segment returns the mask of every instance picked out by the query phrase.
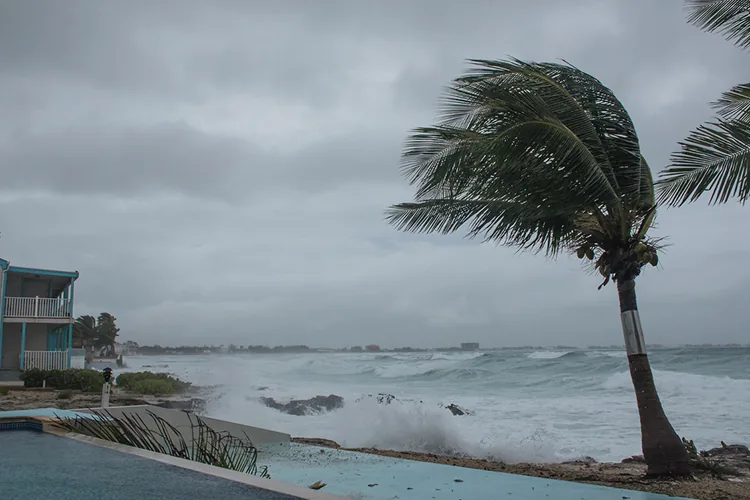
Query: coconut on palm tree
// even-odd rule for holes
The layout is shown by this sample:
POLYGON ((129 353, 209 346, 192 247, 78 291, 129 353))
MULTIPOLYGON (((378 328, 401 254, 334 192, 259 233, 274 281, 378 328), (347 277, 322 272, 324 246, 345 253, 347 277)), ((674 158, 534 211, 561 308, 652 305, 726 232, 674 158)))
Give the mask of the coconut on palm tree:
MULTIPOLYGON (((750 197, 750 82, 736 86, 723 94, 721 98, 711 105, 719 115, 716 119, 693 130, 686 140, 680 144, 681 149, 673 154, 670 165, 661 172, 659 182, 659 200, 664 203, 677 206, 694 201, 707 192, 711 192, 710 203, 724 203, 735 198, 744 204, 750 197)), ((722 33, 739 48, 750 49, 750 0, 687 0, 688 21, 707 31, 722 33)))
POLYGON ((638 138, 630 116, 613 92, 592 76, 568 64, 530 63, 514 59, 501 61, 473 60, 474 66, 466 75, 455 80, 445 96, 442 119, 437 125, 418 129, 408 139, 402 162, 403 173, 416 188, 415 201, 392 206, 387 213, 389 222, 404 231, 452 233, 465 228, 469 235, 520 249, 538 251, 553 257, 562 252, 572 252, 589 262, 603 275, 603 285, 612 280, 617 286, 625 344, 640 417, 643 451, 650 475, 685 475, 690 473, 686 451, 663 411, 648 359, 636 300, 635 281, 646 264, 657 265, 659 242, 647 236, 655 217, 654 187, 649 166, 641 154, 638 138))

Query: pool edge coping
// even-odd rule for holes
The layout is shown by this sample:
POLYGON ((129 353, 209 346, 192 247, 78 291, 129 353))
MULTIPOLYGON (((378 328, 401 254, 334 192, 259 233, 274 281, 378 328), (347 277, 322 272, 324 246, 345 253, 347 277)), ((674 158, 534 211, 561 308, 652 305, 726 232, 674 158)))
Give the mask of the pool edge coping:
MULTIPOLYGON (((349 497, 335 495, 292 484, 269 479, 185 459, 108 441, 89 436, 62 431, 53 427, 53 419, 46 417, 38 417, 26 416, 0 419, 4 422, 34 422, 42 425, 41 431, 34 431, 74 440, 80 442, 132 455, 200 473, 276 493, 288 495, 303 500, 344 500, 349 497)), ((12 429, 4 432, 14 432, 12 429)))

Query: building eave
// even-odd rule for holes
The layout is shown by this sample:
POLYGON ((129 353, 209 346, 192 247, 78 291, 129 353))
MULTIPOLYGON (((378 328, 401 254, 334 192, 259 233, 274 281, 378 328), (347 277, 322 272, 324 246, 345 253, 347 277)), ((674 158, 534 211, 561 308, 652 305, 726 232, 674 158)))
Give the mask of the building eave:
POLYGON ((79 277, 79 271, 65 271, 33 268, 14 266, 8 266, 6 271, 10 272, 48 276, 65 277, 75 280, 79 277))

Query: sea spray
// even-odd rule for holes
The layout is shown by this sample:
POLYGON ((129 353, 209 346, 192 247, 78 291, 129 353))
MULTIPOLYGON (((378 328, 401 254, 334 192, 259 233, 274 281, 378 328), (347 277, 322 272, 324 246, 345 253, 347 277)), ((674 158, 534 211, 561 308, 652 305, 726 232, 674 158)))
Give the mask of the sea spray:
MULTIPOLYGON (((145 364, 166 364, 173 373, 196 384, 217 386, 206 411, 209 415, 286 432, 296 436, 330 438, 350 447, 396 448, 498 458, 509 461, 546 461, 591 456, 599 460, 618 460, 640 452, 640 433, 636 405, 625 356, 621 349, 520 350, 512 349, 487 352, 431 353, 349 353, 131 357, 127 364, 134 370, 145 364), (262 395, 281 402, 334 393, 344 398, 343 409, 304 416, 290 416, 262 405, 262 395), (381 393, 394 394, 401 403, 383 406, 363 396, 381 393), (472 415, 455 416, 441 406, 453 403, 472 411, 472 415)), ((651 350, 650 357, 665 408, 680 435, 689 436, 701 448, 715 447, 720 440, 748 444, 750 437, 750 348, 679 348, 651 350)))

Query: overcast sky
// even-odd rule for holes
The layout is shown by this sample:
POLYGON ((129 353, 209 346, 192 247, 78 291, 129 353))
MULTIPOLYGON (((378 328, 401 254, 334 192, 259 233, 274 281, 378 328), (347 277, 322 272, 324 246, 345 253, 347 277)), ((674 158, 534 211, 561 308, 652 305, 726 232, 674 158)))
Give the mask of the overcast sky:
MULTIPOLYGON (((165 344, 269 344, 427 346, 477 341, 484 345, 622 344, 615 287, 597 290, 600 278, 586 273, 576 259, 565 256, 554 261, 452 236, 415 236, 395 231, 382 217, 388 204, 410 200, 413 192, 398 172, 400 151, 410 128, 432 124, 440 90, 466 69, 465 59, 514 57, 540 61, 567 60, 598 77, 615 91, 633 116, 645 156, 656 171, 664 167, 678 140, 712 114, 707 104, 732 85, 750 79, 750 57, 719 36, 706 34, 686 23, 681 0, 331 1, 154 1, 0 0, 0 255, 17 265, 77 270, 75 315, 111 311, 118 319, 123 340, 165 344)), ((646 337, 652 343, 749 342, 750 266, 750 208, 735 203, 714 208, 701 201, 687 208, 662 210, 655 235, 668 236, 671 244, 659 269, 648 269, 637 282, 646 337)))

